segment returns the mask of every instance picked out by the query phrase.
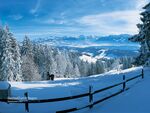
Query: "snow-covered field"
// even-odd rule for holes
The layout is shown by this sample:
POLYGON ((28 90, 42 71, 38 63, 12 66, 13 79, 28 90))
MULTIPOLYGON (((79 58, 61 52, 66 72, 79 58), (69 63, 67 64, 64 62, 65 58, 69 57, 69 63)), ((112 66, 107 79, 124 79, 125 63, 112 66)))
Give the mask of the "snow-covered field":
MULTIPOLYGON (((121 71, 116 71, 114 70, 110 72, 108 72, 104 74, 96 75, 82 78, 58 79, 54 81, 48 81, 26 82, 10 82, 10 83, 12 87, 11 88, 12 98, 20 98, 20 99, 24 98, 24 93, 28 91, 29 97, 29 99, 44 99, 57 98, 76 95, 86 93, 89 91, 89 86, 93 87, 93 91, 112 85, 118 83, 122 81, 122 76, 126 74, 126 78, 130 78, 137 75, 141 74, 141 71, 142 67, 135 67, 137 68, 133 68, 121 71)), ((150 76, 148 76, 149 72, 147 68, 144 69, 145 73, 145 78, 143 81, 140 77, 136 79, 131 82, 127 83, 127 87, 131 87, 132 88, 127 91, 126 91, 119 95, 99 104, 93 107, 93 109, 86 109, 74 112, 77 113, 130 113, 148 113, 150 112, 150 108, 148 106, 150 103, 150 99, 149 97, 150 93, 149 86, 150 80, 150 76)), ((29 104, 29 107, 30 113, 55 113, 56 111, 63 110, 76 107, 84 107, 84 106, 89 104, 89 97, 83 97, 85 98, 74 99, 72 100, 56 102, 46 103, 29 104)), ((25 109, 24 104, 9 104, 0 102, 0 113, 24 113, 25 109)), ((122 86, 118 86, 118 87, 94 95, 94 101, 98 100, 104 97, 108 96, 114 92, 119 90, 123 87, 122 86)))
POLYGON ((82 113, 150 113, 150 109, 149 104, 150 106, 150 91, 149 87, 150 83, 150 77, 149 75, 150 71, 149 69, 145 69, 145 79, 143 80, 141 80, 135 84, 134 85, 132 88, 119 95, 108 100, 102 103, 103 104, 96 105, 94 109, 88 110, 82 113))

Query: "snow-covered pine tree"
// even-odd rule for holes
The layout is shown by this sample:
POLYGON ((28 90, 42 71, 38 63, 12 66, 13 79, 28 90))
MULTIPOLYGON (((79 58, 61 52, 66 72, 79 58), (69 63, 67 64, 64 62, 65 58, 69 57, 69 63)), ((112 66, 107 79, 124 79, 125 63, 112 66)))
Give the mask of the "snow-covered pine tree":
POLYGON ((80 73, 77 63, 74 68, 74 75, 75 77, 79 77, 80 75, 80 73))
POLYGON ((141 45, 140 51, 140 55, 136 58, 136 60, 135 64, 138 65, 149 65, 150 67, 150 3, 149 3, 143 8, 145 11, 141 13, 142 18, 141 16, 141 18, 142 24, 137 24, 137 26, 139 29, 139 33, 128 40, 130 40, 135 42, 139 42, 141 45))
POLYGON ((104 67, 104 63, 106 62, 99 60, 97 60, 95 66, 96 64, 96 70, 97 74, 100 74, 105 72, 105 69, 103 69, 107 67, 104 67))
POLYGON ((45 77, 47 78, 47 72, 51 73, 49 74, 54 74, 56 76, 57 73, 59 69, 58 69, 57 65, 56 61, 57 62, 55 58, 54 59, 54 54, 52 53, 56 53, 53 51, 58 51, 50 46, 46 45, 42 46, 44 45, 40 46, 43 48, 41 52, 43 51, 43 55, 41 57, 45 58, 43 59, 44 61, 43 60, 44 64, 44 65, 41 66, 44 67, 42 71, 45 73, 45 77))
POLYGON ((45 74, 46 74, 45 69, 46 65, 45 67, 45 61, 46 59, 44 51, 45 51, 43 45, 38 44, 34 44, 33 47, 34 52, 33 50, 34 56, 34 60, 36 65, 38 65, 39 72, 42 77, 42 80, 46 80, 46 78, 47 78, 45 74))
POLYGON ((58 76, 63 77, 65 73, 67 65, 67 61, 64 55, 62 54, 64 53, 59 52, 56 56, 55 60, 56 59, 57 68, 57 72, 58 76))
POLYGON ((22 57, 24 55, 31 57, 29 58, 33 58, 34 54, 33 56, 33 48, 32 43, 28 37, 26 36, 25 35, 23 42, 22 41, 21 53, 22 57))
POLYGON ((38 66, 35 64, 34 59, 33 48, 32 43, 28 37, 26 35, 23 41, 22 48, 21 46, 21 50, 22 58, 21 56, 22 60, 22 72, 23 80, 28 81, 32 81, 41 80, 41 76, 39 74, 38 70, 38 66))
POLYGON ((90 73, 91 69, 90 71, 90 66, 89 65, 91 64, 82 60, 81 61, 79 65, 79 69, 81 76, 88 76, 92 73, 90 73))
POLYGON ((21 66, 22 62, 21 58, 20 49, 18 44, 16 40, 10 32, 9 34, 11 41, 12 54, 13 52, 12 56, 15 64, 14 65, 13 70, 14 78, 17 82, 18 81, 22 80, 22 73, 21 66))
POLYGON ((41 80, 41 76, 39 75, 38 68, 34 62, 33 59, 29 58, 29 57, 24 55, 23 57, 22 55, 22 62, 23 60, 22 67, 22 72, 23 80, 26 81, 34 81, 41 80))
POLYGON ((1 28, 0 29, 0 80, 7 81, 7 80, 10 81, 21 81, 22 79, 21 67, 21 63, 19 47, 15 39, 11 33, 10 33, 8 28, 6 25, 5 29, 1 28))

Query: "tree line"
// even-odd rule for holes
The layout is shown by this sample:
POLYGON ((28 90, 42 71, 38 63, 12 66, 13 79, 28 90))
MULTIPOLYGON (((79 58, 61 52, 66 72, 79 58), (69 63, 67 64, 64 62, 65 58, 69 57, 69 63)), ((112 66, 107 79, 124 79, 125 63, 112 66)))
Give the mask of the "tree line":
POLYGON ((55 77, 63 77, 67 78, 72 77, 80 77, 89 76, 91 75, 103 73, 109 71, 113 69, 125 69, 131 67, 134 60, 135 59, 131 57, 127 57, 112 59, 105 59, 105 58, 97 60, 96 62, 91 63, 80 59, 81 54, 80 53, 67 50, 61 50, 56 47, 55 47, 48 45, 33 43, 28 36, 25 36, 25 37, 22 43, 18 43, 11 32, 10 32, 8 27, 7 26, 4 28, 0 27, 0 80, 3 81, 32 81, 43 80, 47 80, 47 72, 48 72, 55 75, 55 77))

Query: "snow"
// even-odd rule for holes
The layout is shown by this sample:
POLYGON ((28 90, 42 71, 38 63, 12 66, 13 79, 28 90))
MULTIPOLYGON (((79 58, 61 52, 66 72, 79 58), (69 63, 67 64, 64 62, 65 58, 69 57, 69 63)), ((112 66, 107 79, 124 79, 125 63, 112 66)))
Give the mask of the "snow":
MULTIPOLYGON (((75 78, 63 79, 59 78, 54 81, 47 81, 25 82, 10 82, 11 86, 11 90, 12 98, 20 98, 18 99, 24 98, 24 93, 28 91, 29 97, 29 99, 44 99, 57 98, 76 95, 86 93, 90 90, 88 89, 90 85, 93 87, 92 91, 94 91, 114 84, 118 83, 122 81, 122 76, 126 74, 126 79, 133 77, 140 74, 141 72, 142 67, 135 67, 129 69, 120 71, 114 70, 110 72, 108 72, 104 74, 96 75, 88 77, 80 78, 75 78)), ((93 109, 86 109, 74 112, 75 113, 102 113, 100 112, 107 113, 133 113, 133 111, 136 111, 136 113, 148 113, 145 111, 150 111, 148 107, 150 103, 148 96, 149 96, 150 92, 148 86, 149 86, 150 78, 148 75, 148 70, 149 69, 145 68, 146 75, 144 81, 140 78, 128 83, 127 86, 132 88, 119 95, 108 100, 93 107, 93 109), (137 107, 137 112, 136 110, 137 107), (144 111, 146 112, 141 112, 144 111)), ((28 113, 55 113, 56 111, 77 107, 81 107, 85 106, 89 104, 89 97, 86 97, 77 99, 70 100, 57 102, 47 103, 29 104, 29 108, 30 112, 28 113)), ((0 113, 25 113, 25 111, 24 104, 9 104, 0 102, 0 113)), ((104 92, 94 95, 94 101, 99 100, 99 99, 107 96, 118 90, 122 89, 122 85, 104 92)))
POLYGON ((86 62, 86 61, 90 63, 94 63, 98 60, 97 59, 91 56, 83 55, 79 57, 80 59, 86 62))
POLYGON ((97 59, 100 59, 105 57, 106 55, 106 53, 104 53, 108 50, 102 49, 98 52, 102 52, 98 55, 94 57, 97 59))
POLYGON ((85 112, 82 113, 98 113, 96 112, 103 113, 149 113, 150 111, 150 106, 149 108, 150 102, 150 89, 149 91, 150 76, 147 76, 150 72, 149 68, 148 70, 145 70, 145 73, 146 75, 144 80, 141 80, 130 89, 123 93, 117 96, 106 101, 102 104, 97 105, 94 109, 88 110, 85 112))
POLYGON ((86 53, 86 55, 83 51, 83 55, 79 57, 79 58, 85 62, 92 63, 96 63, 96 62, 98 59, 107 58, 109 59, 110 58, 106 56, 106 51, 108 50, 102 49, 98 51, 100 52, 100 54, 94 57, 93 58, 93 54, 89 53, 86 53))

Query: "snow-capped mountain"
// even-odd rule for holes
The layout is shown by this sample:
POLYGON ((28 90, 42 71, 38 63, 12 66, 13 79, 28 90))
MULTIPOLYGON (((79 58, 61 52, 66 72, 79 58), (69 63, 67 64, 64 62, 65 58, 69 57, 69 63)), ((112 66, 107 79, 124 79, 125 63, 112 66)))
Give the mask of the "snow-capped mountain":
POLYGON ((33 42, 35 43, 46 44, 50 45, 55 46, 61 49, 65 49, 75 51, 77 51, 85 55, 89 55, 93 57, 99 58, 106 57, 108 58, 113 57, 132 56, 137 56, 139 47, 139 44, 131 42, 127 39, 132 36, 131 35, 125 34, 122 34, 120 35, 99 36, 87 36, 81 35, 77 37, 72 37, 66 36, 62 37, 50 36, 43 36, 40 38, 34 38, 33 42))
POLYGON ((96 46, 100 46, 101 44, 104 45, 109 45, 109 43, 133 43, 129 41, 128 42, 128 38, 132 36, 127 34, 123 34, 121 35, 117 35, 101 36, 87 36, 81 35, 77 37, 69 36, 58 37, 58 36, 45 35, 37 36, 32 37, 33 41, 33 42, 37 43, 54 45, 55 46, 63 46, 78 47, 82 47, 96 46), (83 45, 84 43, 84 46, 83 45))

